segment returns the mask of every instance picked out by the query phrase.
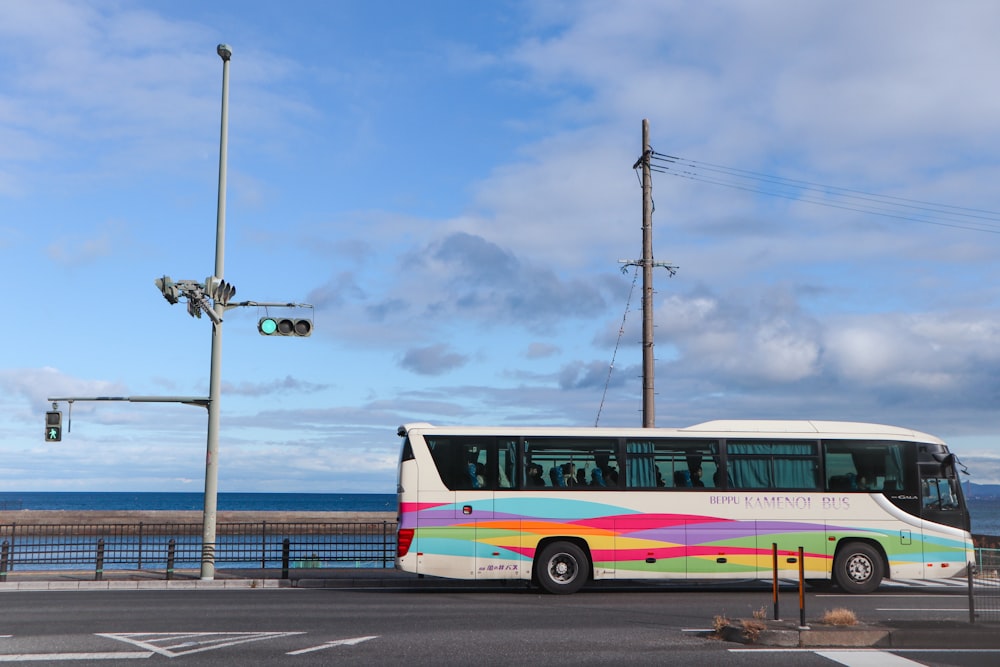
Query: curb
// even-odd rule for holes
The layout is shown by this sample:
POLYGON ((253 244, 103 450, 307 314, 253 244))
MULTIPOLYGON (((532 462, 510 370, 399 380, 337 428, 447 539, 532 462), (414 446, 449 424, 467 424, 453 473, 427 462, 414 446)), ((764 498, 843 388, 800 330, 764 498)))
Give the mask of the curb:
POLYGON ((818 624, 813 626, 799 626, 794 622, 771 621, 757 621, 750 624, 749 632, 742 624, 729 624, 706 636, 750 646, 789 648, 834 648, 915 649, 948 646, 982 649, 1000 649, 1000 627, 995 623, 964 624, 960 623, 950 623, 945 627, 934 627, 926 623, 900 623, 898 627, 864 624, 852 626, 831 626, 818 624))

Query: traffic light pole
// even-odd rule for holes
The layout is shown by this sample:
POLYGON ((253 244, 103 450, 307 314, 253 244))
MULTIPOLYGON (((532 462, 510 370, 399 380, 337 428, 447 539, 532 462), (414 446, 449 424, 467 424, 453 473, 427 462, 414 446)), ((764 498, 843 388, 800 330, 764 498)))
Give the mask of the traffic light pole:
MULTIPOLYGON (((225 309, 224 304, 217 300, 213 304, 214 314, 212 332, 209 402, 208 407, 208 424, 205 481, 201 570, 200 575, 202 580, 213 580, 215 573, 215 557, 217 510, 220 406, 221 383, 222 319, 225 309)), ((223 280, 224 271, 225 223, 227 170, 228 130, 229 65, 232 51, 228 45, 220 44, 216 51, 223 61, 223 75, 221 115, 219 172, 217 210, 215 267, 213 277, 223 280)))
MULTIPOLYGON (((201 569, 201 580, 213 580, 215 575, 215 564, 219 452, 222 338, 223 315, 227 309, 250 306, 296 308, 300 307, 312 309, 312 305, 283 302, 273 303, 249 301, 230 303, 236 288, 224 280, 225 221, 228 136, 229 65, 232 50, 228 45, 219 44, 216 51, 223 61, 223 73, 215 265, 214 274, 201 283, 191 280, 173 281, 167 274, 153 281, 169 304, 177 304, 182 296, 186 298, 188 314, 200 318, 203 313, 212 321, 212 334, 209 397, 157 397, 153 396, 131 397, 57 398, 48 400, 73 402, 78 400, 148 402, 171 402, 205 406, 208 412, 207 447, 206 458, 201 569)), ((291 332, 280 335, 309 336, 312 330, 312 320, 296 320, 291 332)), ((61 422, 58 431, 51 438, 52 442, 61 439, 61 422)), ((62 420, 54 406, 52 420, 62 420)))

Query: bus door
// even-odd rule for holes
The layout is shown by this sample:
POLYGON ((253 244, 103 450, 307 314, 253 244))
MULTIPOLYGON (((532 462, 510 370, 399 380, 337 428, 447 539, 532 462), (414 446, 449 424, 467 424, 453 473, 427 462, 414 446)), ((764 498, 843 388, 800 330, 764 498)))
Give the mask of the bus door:
POLYGON ((920 460, 921 500, 921 517, 932 522, 969 530, 968 515, 964 505, 962 494, 955 470, 955 457, 947 454, 941 462, 920 460))
POLYGON ((436 562, 446 563, 442 572, 422 569, 418 561, 418 571, 441 576, 476 578, 477 526, 479 522, 493 518, 493 493, 485 467, 489 456, 489 447, 484 445, 484 440, 461 436, 424 436, 443 486, 439 489, 422 479, 420 492, 421 518, 419 551, 437 555, 436 562))
POLYGON ((449 489, 451 502, 447 505, 450 517, 447 533, 449 554, 456 556, 456 563, 461 563, 462 574, 478 579, 516 579, 520 577, 522 564, 519 520, 495 517, 495 495, 508 493, 514 488, 516 455, 515 441, 503 438, 467 436, 438 437, 432 451, 440 449, 441 462, 438 466, 449 489))
POLYGON ((458 502, 458 509, 473 522, 475 532, 474 547, 476 579, 520 579, 522 564, 521 549, 520 520, 495 513, 497 496, 501 497, 513 490, 516 480, 516 440, 501 438, 490 438, 488 442, 480 438, 477 442, 478 450, 475 454, 476 469, 484 476, 481 482, 484 490, 482 495, 469 493, 461 495, 467 499, 475 498, 474 502, 458 502))

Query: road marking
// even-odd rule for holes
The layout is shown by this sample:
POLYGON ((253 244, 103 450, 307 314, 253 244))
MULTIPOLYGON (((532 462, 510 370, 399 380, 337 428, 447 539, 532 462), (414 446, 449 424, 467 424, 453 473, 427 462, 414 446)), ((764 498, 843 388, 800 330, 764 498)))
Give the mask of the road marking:
MULTIPOLYGON (((904 599, 915 599, 916 596, 912 594, 885 594, 878 593, 865 595, 851 594, 820 594, 816 595, 817 599, 841 598, 848 599, 889 599, 893 598, 904 599)), ((968 599, 968 595, 942 594, 937 594, 925 595, 921 594, 920 599, 931 599, 935 600, 954 599, 960 599, 964 600, 968 599)))
POLYGON ((378 636, 366 636, 360 637, 330 641, 320 645, 286 653, 289 655, 299 655, 311 652, 323 650, 337 646, 352 645, 356 645, 366 641, 378 638, 378 636))
POLYGON ((812 653, 849 667, 901 667, 924 666, 924 663, 916 662, 883 650, 862 648, 854 649, 840 649, 828 650, 805 648, 733 648, 728 651, 733 652, 757 652, 812 653))
POLYGON ((305 632, 197 632, 193 633, 98 633, 99 636, 125 642, 170 658, 252 642, 303 634, 305 632))
POLYGON ((860 649, 861 650, 829 650, 815 651, 816 654, 839 663, 848 667, 905 667, 922 664, 894 654, 881 651, 860 649))
POLYGON ((144 659, 153 656, 154 652, 107 652, 103 653, 49 653, 27 654, 8 654, 0 655, 0 662, 56 661, 87 660, 100 660, 105 661, 123 659, 144 659))
POLYGON ((939 612, 968 613, 968 609, 942 608, 876 608, 876 611, 895 612, 909 611, 930 612, 939 612))

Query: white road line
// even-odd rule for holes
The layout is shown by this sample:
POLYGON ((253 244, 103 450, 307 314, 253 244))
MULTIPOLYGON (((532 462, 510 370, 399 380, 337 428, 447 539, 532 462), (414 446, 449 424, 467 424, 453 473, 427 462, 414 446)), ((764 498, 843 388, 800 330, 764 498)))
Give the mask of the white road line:
POLYGON ((338 646, 351 645, 356 645, 369 640, 377 638, 379 636, 366 636, 347 639, 336 640, 319 645, 286 653, 286 655, 299 655, 311 652, 319 651, 338 646))
POLYGON ((893 612, 913 611, 926 612, 938 612, 961 613, 968 614, 968 609, 942 608, 876 608, 876 611, 893 612))
POLYGON ((893 654, 875 650, 824 650, 815 652, 816 654, 839 663, 848 667, 905 667, 924 664, 893 654))
POLYGON ((99 636, 125 642, 170 658, 246 643, 303 634, 305 632, 206 632, 184 633, 160 633, 98 633, 99 636))
POLYGON ((100 660, 105 661, 123 659, 144 659, 153 656, 154 652, 107 652, 103 653, 49 653, 27 654, 8 654, 0 655, 0 662, 56 661, 91 660, 100 660))
MULTIPOLYGON (((867 595, 847 594, 843 595, 837 594, 820 594, 815 596, 818 599, 842 598, 847 599, 889 599, 893 598, 906 599, 914 599, 914 594, 871 594, 867 595)), ((928 596, 921 596, 921 599, 931 599, 935 600, 956 599, 968 600, 968 595, 960 594, 935 594, 928 596)))

